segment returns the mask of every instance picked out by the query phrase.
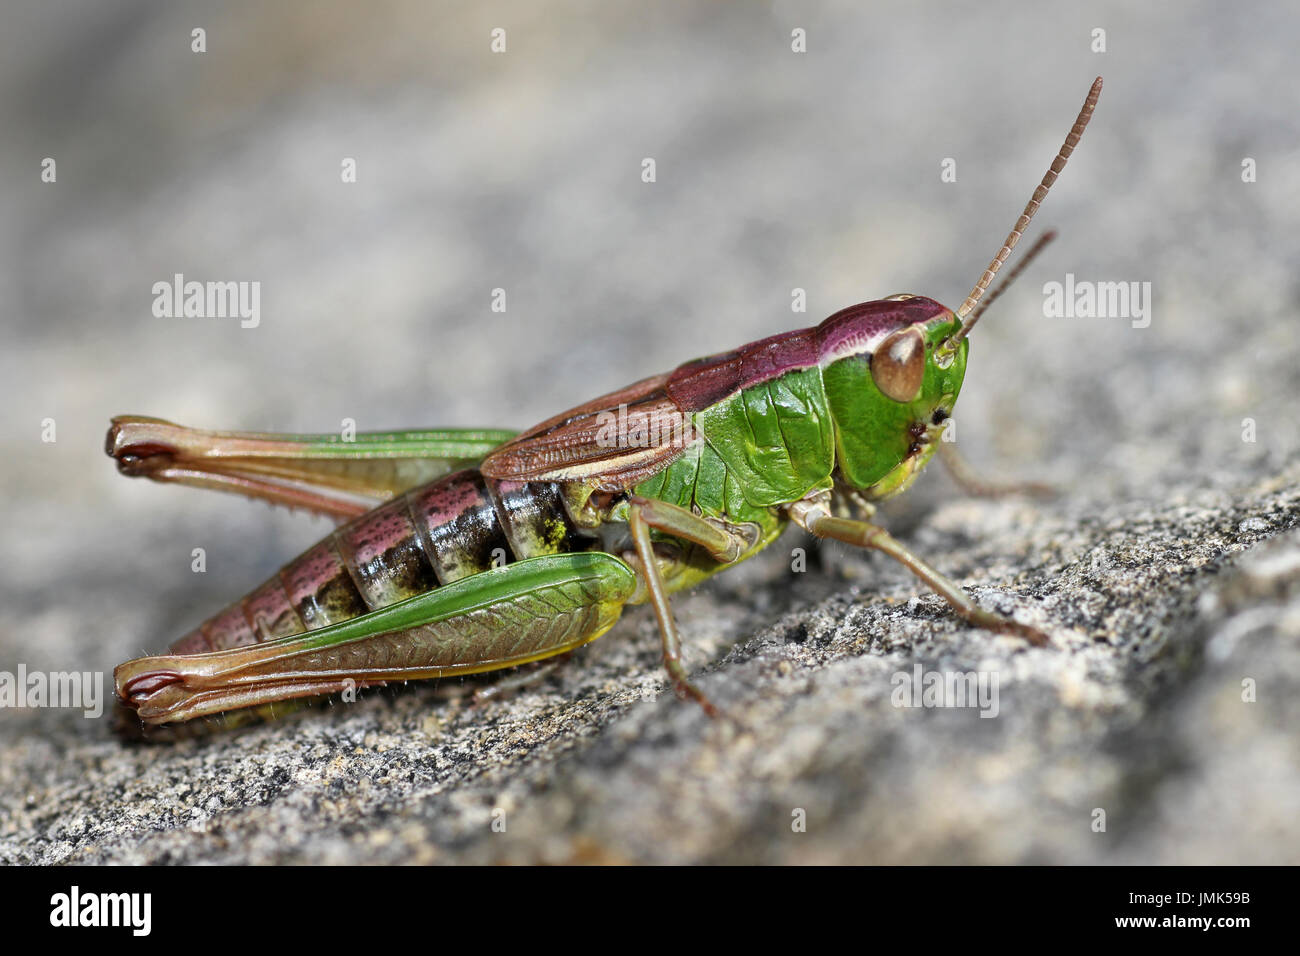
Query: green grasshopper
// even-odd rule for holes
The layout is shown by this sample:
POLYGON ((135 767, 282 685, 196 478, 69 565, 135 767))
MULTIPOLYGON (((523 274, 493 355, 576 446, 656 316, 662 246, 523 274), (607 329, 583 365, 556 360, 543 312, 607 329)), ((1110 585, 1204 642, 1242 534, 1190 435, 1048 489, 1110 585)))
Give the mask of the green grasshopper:
POLYGON ((256 589, 173 644, 168 654, 127 661, 115 670, 116 694, 149 725, 393 682, 505 669, 565 654, 611 629, 625 604, 651 603, 661 632, 664 664, 679 693, 715 710, 688 678, 668 597, 767 548, 791 522, 813 535, 885 552, 943 596, 959 617, 975 625, 1046 645, 1045 633, 977 606, 968 594, 871 521, 875 502, 906 490, 933 456, 962 386, 971 331, 983 312, 1050 236, 979 304, 1083 134, 1101 92, 1097 77, 1065 142, 998 253, 956 312, 931 299, 902 294, 849 307, 811 328, 784 333, 650 377, 565 412, 520 434, 497 430, 448 430, 356 435, 275 435, 200 431, 141 416, 114 418, 106 446, 124 474, 229 491, 335 516, 346 523, 256 589))

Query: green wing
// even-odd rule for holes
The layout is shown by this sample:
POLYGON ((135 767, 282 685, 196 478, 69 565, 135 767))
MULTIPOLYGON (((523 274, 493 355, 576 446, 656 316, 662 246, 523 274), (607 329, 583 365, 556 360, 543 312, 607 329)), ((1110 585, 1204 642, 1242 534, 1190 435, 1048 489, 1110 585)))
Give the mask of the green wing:
POLYGON ((537 557, 485 571, 338 624, 260 644, 192 655, 164 655, 128 661, 115 669, 116 694, 147 723, 169 723, 228 710, 395 681, 480 672, 511 667, 563 653, 600 636, 618 620, 622 607, 636 589, 635 575, 623 561, 600 551, 537 557))

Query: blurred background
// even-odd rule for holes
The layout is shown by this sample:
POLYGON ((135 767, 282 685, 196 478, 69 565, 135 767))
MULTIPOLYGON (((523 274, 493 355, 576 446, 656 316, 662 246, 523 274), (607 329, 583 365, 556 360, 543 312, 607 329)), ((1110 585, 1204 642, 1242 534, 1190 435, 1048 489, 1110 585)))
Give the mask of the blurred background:
MULTIPOLYGON (((1125 525, 1138 505, 1231 508, 1247 487, 1291 487, 1297 452, 1300 142, 1294 6, 1278 3, 1136 5, 846 3, 244 3, 10 2, 0 15, 0 266, 3 519, 0 523, 0 669, 98 669, 164 646, 328 531, 329 524, 225 496, 122 479, 102 451, 110 416, 136 412, 205 428, 319 432, 441 426, 524 427, 582 400, 692 358, 820 319, 856 301, 913 291, 958 306, 1045 171, 1096 74, 1106 82, 1093 124, 1032 228, 1058 227, 1061 237, 980 324, 958 413, 961 448, 989 472, 1057 483, 1069 504, 1035 512, 1069 526, 1125 525), (1152 320, 1044 318, 1042 285, 1065 278, 1151 283, 1152 320), (179 272, 188 279, 261 282, 261 319, 155 317, 153 285, 179 272), (193 548, 207 550, 207 573, 191 573, 193 548), (792 289, 806 289, 807 313, 791 313, 792 289), (506 290, 506 312, 491 311, 496 288, 506 290), (642 182, 643 159, 655 160, 655 182, 642 182)), ((10 739, 0 784, 26 810, 0 811, 0 859, 157 859, 140 834, 181 830, 212 793, 150 790, 113 809, 93 804, 104 781, 191 778, 197 753, 229 770, 296 733, 350 733, 340 716, 327 731, 265 729, 143 762, 94 722, 52 711, 0 713, 10 739)), ((691 653, 701 668, 772 622, 758 595, 789 588, 788 551, 679 610, 685 621, 734 621, 691 653)), ((884 850, 827 835, 809 859, 917 860, 975 839, 962 823, 947 842, 884 850)), ((1030 849, 985 830, 971 861, 1084 860, 1096 851, 1045 837, 1030 849)), ((238 859, 364 859, 376 856, 339 838, 328 853, 280 834, 280 848, 238 859)), ((908 532, 954 491, 945 475, 926 476, 895 520, 908 532)), ((642 615, 626 631, 641 684, 658 680, 650 624, 642 615)), ((1087 679, 1122 687, 1147 660, 1119 655, 1087 679)), ((728 859, 706 834, 673 850, 668 860, 728 859)), ((1267 505, 1252 542, 1294 525, 1294 512, 1267 505)), ((774 609, 789 615, 838 591, 833 578, 774 609)), ((444 752, 436 792, 469 779, 444 752)), ((274 804, 293 784, 217 800, 274 804)), ((174 858, 209 859, 214 848, 194 837, 174 858)), ((592 717, 583 734, 600 738, 618 711, 592 717)), ((620 858, 658 859, 629 836, 620 858)), ((965 519, 952 510, 928 554, 965 519)), ((753 860, 797 860, 786 849, 758 850, 753 860)), ((1024 808, 1010 799, 988 813, 1009 820, 1024 808)), ((616 690, 622 658, 603 657, 616 690)), ((884 571, 904 600, 916 588, 884 571)), ((571 730, 545 761, 576 746, 571 730)), ((363 720, 391 718, 379 704, 363 720)))

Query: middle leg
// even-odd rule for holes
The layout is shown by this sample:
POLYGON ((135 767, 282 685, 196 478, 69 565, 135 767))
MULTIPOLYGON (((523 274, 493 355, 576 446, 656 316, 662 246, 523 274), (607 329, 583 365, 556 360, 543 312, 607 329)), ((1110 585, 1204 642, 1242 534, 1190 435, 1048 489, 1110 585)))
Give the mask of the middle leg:
POLYGON ((687 673, 681 659, 681 642, 650 534, 652 529, 701 546, 720 564, 735 563, 757 540, 757 533, 750 539, 747 527, 721 526, 677 505, 632 495, 629 501, 629 528, 647 593, 655 613, 662 639, 664 664, 679 694, 696 700, 709 716, 718 717, 718 711, 705 695, 687 679, 687 673))

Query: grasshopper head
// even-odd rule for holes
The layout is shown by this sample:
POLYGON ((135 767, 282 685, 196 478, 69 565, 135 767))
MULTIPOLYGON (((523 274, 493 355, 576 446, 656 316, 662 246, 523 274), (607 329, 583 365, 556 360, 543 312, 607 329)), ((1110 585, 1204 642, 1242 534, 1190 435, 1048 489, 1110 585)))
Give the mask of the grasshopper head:
POLYGON ((820 365, 834 425, 839 480, 873 498, 882 498, 905 489, 933 455, 961 388, 969 345, 966 340, 948 344, 962 326, 952 310, 931 299, 909 294, 850 307, 828 318, 819 328, 820 365))
POLYGON ((997 287, 985 297, 986 291, 1017 243, 1063 168, 1092 116, 1102 88, 1102 78, 1096 78, 1061 149, 1005 241, 960 307, 955 312, 928 298, 904 294, 855 306, 829 317, 819 328, 819 361, 835 429, 838 479, 872 499, 887 497, 905 489, 933 455, 964 380, 969 335, 982 313, 1056 234, 1048 231, 997 287))

